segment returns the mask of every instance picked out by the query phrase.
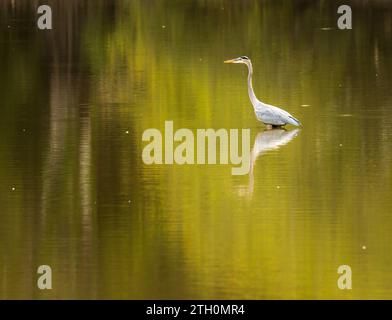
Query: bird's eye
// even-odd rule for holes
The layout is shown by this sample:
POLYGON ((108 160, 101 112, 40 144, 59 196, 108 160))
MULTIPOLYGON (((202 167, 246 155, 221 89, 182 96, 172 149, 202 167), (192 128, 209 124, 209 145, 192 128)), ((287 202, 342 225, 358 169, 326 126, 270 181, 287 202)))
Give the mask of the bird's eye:
POLYGON ((240 58, 247 60, 248 60, 248 57, 244 56, 243 56, 240 58))

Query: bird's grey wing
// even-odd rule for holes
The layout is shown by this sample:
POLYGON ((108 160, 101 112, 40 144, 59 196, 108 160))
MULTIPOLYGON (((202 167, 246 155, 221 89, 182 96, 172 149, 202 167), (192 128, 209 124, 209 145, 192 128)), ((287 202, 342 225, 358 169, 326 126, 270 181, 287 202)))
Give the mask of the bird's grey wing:
POLYGON ((255 111, 257 119, 262 122, 266 124, 279 125, 283 125, 286 123, 283 118, 281 112, 278 111, 281 110, 275 107, 271 109, 272 105, 271 107, 264 108, 261 110, 257 110, 255 111))
POLYGON ((267 109, 270 114, 272 114, 272 119, 276 122, 271 124, 283 125, 286 124, 291 124, 297 126, 299 126, 301 123, 294 117, 288 112, 280 108, 271 105, 267 105, 267 109))

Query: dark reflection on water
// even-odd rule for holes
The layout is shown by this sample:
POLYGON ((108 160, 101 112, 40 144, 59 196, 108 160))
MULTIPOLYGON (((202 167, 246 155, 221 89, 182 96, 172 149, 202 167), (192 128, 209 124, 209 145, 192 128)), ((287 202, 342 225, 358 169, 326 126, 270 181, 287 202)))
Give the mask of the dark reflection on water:
POLYGON ((336 28, 338 2, 332 1, 82 1, 47 1, 53 8, 53 31, 36 30, 36 1, 5 1, 0 2, 0 182, 0 298, 390 298, 391 264, 392 199, 391 100, 392 7, 387 1, 348 1, 354 12, 353 31, 341 31, 336 28), (176 128, 251 128, 254 143, 251 175, 230 176, 230 166, 146 166, 141 161, 143 131, 148 128, 164 129, 164 120, 173 120, 176 128), (259 98, 268 103, 282 107, 298 117, 304 125, 299 134, 296 130, 267 132, 255 119, 246 91, 246 68, 226 68, 222 60, 241 55, 251 56, 254 67, 254 89, 259 98), (348 263, 353 269, 353 291, 345 292, 336 289, 337 267, 348 263), (36 289, 37 266, 47 264, 53 268, 53 290, 44 292, 36 289))

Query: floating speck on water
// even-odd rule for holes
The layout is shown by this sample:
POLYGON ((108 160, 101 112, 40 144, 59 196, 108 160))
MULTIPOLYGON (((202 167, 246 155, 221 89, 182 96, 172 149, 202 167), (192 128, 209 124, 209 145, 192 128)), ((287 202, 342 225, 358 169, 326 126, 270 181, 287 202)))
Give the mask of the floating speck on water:
POLYGON ((365 250, 368 248, 366 246, 362 246, 362 249, 365 250))
POLYGON ((128 129, 127 131, 125 131, 126 134, 130 134, 129 133, 128 129))
POLYGON ((128 203, 131 203, 131 200, 128 200, 128 203))
POLYGON ((324 27, 320 29, 324 31, 332 30, 334 28, 328 27, 324 27))
POLYGON ((343 117, 352 117, 352 114, 341 114, 338 116, 343 117))
POLYGON ((278 186, 276 186, 277 189, 281 189, 280 188, 279 184, 278 186))
POLYGON ((9 30, 11 27, 10 25, 7 26, 9 30))
POLYGON ((26 129, 24 128, 21 130, 24 132, 26 132, 26 129))
POLYGON ((12 187, 11 190, 14 191, 15 191, 15 187, 12 187))
POLYGON ((339 147, 342 147, 343 145, 344 144, 339 144, 339 147))
POLYGON ((167 27, 164 25, 162 25, 162 29, 165 29, 167 27))
POLYGON ((310 105, 308 104, 302 104, 301 107, 310 107, 310 105))

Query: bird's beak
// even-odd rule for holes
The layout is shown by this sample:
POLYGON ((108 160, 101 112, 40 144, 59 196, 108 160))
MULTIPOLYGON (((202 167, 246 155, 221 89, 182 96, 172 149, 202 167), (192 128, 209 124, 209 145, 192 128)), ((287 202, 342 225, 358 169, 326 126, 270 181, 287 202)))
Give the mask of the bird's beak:
POLYGON ((231 59, 229 60, 225 60, 224 63, 235 63, 235 59, 231 59))

